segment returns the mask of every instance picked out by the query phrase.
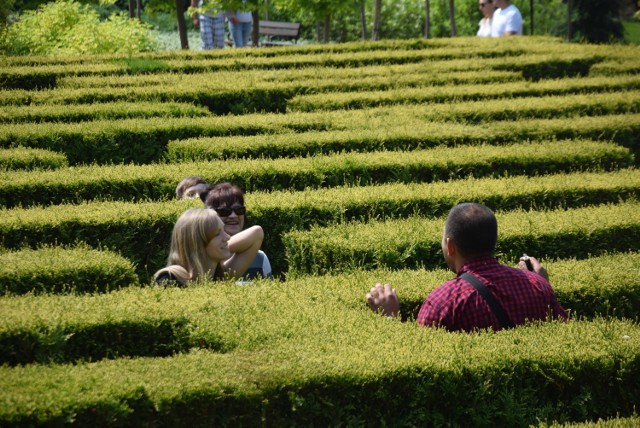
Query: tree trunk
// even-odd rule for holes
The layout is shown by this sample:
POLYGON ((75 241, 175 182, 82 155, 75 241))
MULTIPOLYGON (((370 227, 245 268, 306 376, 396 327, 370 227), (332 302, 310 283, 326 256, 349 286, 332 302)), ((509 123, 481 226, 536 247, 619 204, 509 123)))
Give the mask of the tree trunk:
MULTIPOLYGON (((252 10, 251 15, 253 18, 253 26, 251 29, 251 45, 257 48, 260 41, 260 13, 256 10, 252 10)), ((267 17, 266 22, 270 19, 267 11, 267 17)), ((267 0, 267 7, 269 7, 269 1, 267 0)))
POLYGON ((324 15, 324 26, 323 39, 323 43, 329 43, 330 35, 330 28, 331 18, 329 14, 324 15))
POLYGON ((450 17, 451 35, 453 37, 457 36, 457 32, 455 20, 455 11, 454 0, 449 0, 449 13, 450 17))
POLYGON ((534 35, 534 0, 530 0, 530 34, 533 35, 534 35))
POLYGON ((380 39, 381 13, 381 6, 382 0, 374 0, 374 14, 373 21, 372 40, 376 41, 380 39))
POLYGON ((142 2, 142 0, 137 0, 137 17, 140 21, 141 18, 142 2))
POLYGON ((181 49, 185 50, 189 49, 186 25, 184 14, 184 0, 176 0, 176 8, 178 28, 179 35, 181 47, 181 49))
POLYGON ((322 25, 320 21, 318 19, 316 22, 316 40, 320 43, 322 39, 322 25))
POLYGON ((425 16, 424 33, 424 38, 429 38, 430 36, 430 0, 425 0, 426 12, 425 16))
POLYGON ((129 17, 131 18, 135 18, 136 2, 136 0, 129 0, 129 17))
POLYGON ((567 41, 571 41, 572 37, 572 23, 573 7, 572 0, 567 0, 567 33, 566 35, 567 41))
POLYGON ((361 28, 362 40, 367 40, 368 38, 366 23, 365 2, 364 0, 360 0, 359 9, 360 14, 361 28))

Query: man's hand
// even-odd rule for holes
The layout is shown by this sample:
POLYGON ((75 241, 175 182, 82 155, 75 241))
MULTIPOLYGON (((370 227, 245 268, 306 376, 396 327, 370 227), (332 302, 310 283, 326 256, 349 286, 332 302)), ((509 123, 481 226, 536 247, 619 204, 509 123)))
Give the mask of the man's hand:
MULTIPOLYGON (((529 257, 529 261, 530 261, 533 268, 533 271, 542 277, 549 281, 547 270, 545 269, 535 257, 529 257)), ((518 264, 520 268, 524 270, 528 270, 525 262, 525 258, 521 257, 518 264)))
POLYGON ((371 288, 370 292, 366 294, 365 298, 374 312, 380 312, 386 316, 395 317, 399 315, 399 303, 396 290, 388 284, 383 285, 378 282, 375 287, 371 288))

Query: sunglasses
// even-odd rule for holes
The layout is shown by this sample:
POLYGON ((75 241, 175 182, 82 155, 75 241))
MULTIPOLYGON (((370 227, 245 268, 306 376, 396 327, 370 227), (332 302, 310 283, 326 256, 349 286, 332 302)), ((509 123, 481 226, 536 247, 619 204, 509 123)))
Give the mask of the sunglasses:
POLYGON ((235 212, 237 216, 244 215, 246 212, 246 208, 243 206, 236 206, 234 207, 223 207, 213 208, 218 214, 218 215, 222 217, 226 217, 230 216, 232 212, 235 212))

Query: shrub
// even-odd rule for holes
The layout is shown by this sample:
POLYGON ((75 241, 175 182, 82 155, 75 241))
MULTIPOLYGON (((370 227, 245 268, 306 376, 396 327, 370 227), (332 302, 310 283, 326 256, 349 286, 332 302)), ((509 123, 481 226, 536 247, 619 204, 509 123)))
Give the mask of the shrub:
POLYGON ((22 170, 51 169, 56 169, 69 166, 66 155, 47 150, 18 147, 11 149, 0 149, 0 170, 22 170))
POLYGON ((133 264, 122 257, 107 251, 99 251, 83 245, 71 248, 51 247, 45 247, 35 250, 26 249, 18 251, 0 253, 0 295, 10 293, 14 294, 52 292, 85 292, 106 291, 137 284, 138 280, 133 264))
POLYGON ((152 50, 156 47, 149 27, 137 20, 132 20, 123 15, 112 15, 105 21, 100 21, 97 13, 90 7, 71 0, 56 0, 58 1, 42 5, 37 11, 26 11, 16 23, 9 26, 7 30, 7 42, 3 47, 6 53, 13 55, 55 55, 75 53, 132 53, 152 50))

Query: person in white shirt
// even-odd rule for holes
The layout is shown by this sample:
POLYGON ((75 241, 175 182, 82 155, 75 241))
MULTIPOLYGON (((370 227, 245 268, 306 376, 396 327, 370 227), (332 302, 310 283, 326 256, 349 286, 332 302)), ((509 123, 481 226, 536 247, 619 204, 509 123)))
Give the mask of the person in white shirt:
POLYGON ((479 0, 479 10, 483 13, 483 17, 479 23, 479 29, 476 36, 483 37, 491 37, 491 23, 493 15, 495 11, 496 7, 492 0, 479 0))
POLYGON ((495 5, 498 9, 495 10, 491 22, 491 36, 496 37, 518 35, 523 35, 523 22, 521 14, 517 7, 511 4, 509 0, 494 0, 495 5))

